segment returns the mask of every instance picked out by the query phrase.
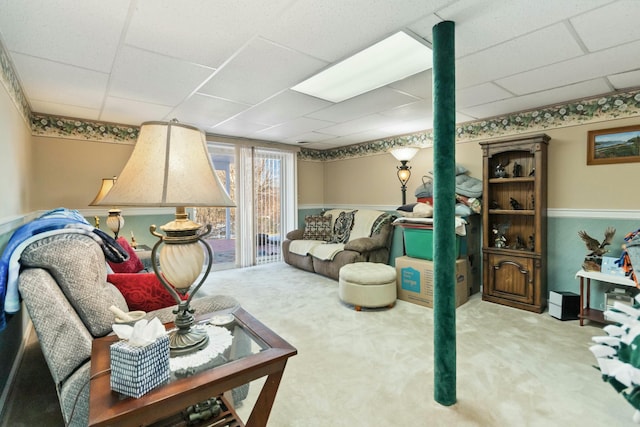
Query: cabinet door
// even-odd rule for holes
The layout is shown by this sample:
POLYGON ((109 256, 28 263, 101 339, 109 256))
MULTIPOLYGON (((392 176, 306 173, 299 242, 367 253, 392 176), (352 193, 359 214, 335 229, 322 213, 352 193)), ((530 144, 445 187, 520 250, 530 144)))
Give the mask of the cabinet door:
POLYGON ((532 258, 520 257, 509 255, 485 254, 488 258, 488 288, 484 292, 494 297, 502 298, 527 304, 534 304, 534 286, 535 280, 534 263, 532 258))

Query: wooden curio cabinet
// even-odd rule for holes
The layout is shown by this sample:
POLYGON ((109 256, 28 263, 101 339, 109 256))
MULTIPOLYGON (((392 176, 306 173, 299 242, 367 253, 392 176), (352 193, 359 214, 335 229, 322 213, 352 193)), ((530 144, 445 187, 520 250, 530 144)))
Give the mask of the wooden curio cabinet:
POLYGON ((481 143, 483 154, 483 300, 539 313, 543 312, 547 305, 546 254, 547 152, 549 137, 545 134, 481 143))

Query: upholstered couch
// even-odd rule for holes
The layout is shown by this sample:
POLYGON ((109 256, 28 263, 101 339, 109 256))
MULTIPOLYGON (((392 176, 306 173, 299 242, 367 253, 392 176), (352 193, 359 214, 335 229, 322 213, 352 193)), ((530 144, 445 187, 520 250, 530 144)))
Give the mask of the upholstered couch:
MULTIPOLYGON (((129 308, 123 294, 113 285, 107 281, 107 271, 105 257, 99 244, 92 238, 82 234, 63 233, 37 240, 25 248, 20 258, 21 270, 18 280, 19 290, 38 337, 42 350, 56 386, 63 415, 68 426, 87 426, 91 347, 93 339, 111 333, 114 316, 109 308, 112 304, 126 312, 129 308)), ((200 297, 196 295, 191 303, 197 314, 223 310, 233 310, 239 303, 233 298, 225 296, 200 297)), ((173 321, 172 306, 147 313, 146 319, 157 317, 163 322, 173 321)), ((234 398, 236 402, 244 398, 247 390, 234 390, 234 398)))
POLYGON ((346 264, 358 262, 369 262, 388 263, 392 233, 392 222, 395 217, 382 211, 366 209, 351 210, 333 209, 325 212, 321 215, 308 215, 305 219, 305 227, 291 231, 287 234, 282 246, 284 262, 304 270, 317 273, 338 280, 340 268, 346 264))

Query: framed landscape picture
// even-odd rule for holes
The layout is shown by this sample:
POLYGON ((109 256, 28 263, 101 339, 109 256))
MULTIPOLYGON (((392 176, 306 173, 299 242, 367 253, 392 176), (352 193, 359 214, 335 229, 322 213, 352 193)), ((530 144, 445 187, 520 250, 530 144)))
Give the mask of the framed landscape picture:
POLYGON ((623 163, 640 162, 640 125, 630 126, 592 131, 588 131, 587 165, 593 165, 623 163))

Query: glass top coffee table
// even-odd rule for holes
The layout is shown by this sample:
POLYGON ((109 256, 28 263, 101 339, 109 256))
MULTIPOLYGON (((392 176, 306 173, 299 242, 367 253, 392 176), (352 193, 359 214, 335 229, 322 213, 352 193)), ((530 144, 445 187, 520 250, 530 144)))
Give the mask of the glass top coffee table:
MULTIPOLYGON (((288 359, 298 353, 296 349, 244 310, 239 308, 232 312, 233 320, 223 326, 229 329, 233 335, 231 350, 203 365, 172 375, 169 382, 154 389, 137 399, 124 396, 110 389, 110 345, 119 339, 113 335, 95 339, 92 346, 89 409, 89 426, 132 426, 149 425, 176 417, 188 407, 211 398, 219 396, 224 405, 220 420, 225 420, 222 425, 256 427, 266 426, 269 415, 288 359), (268 376, 245 425, 241 422, 224 393, 264 376, 268 376)), ((200 322, 205 323, 218 312, 200 316, 200 322)), ((166 324, 168 329, 173 324, 166 324)))

